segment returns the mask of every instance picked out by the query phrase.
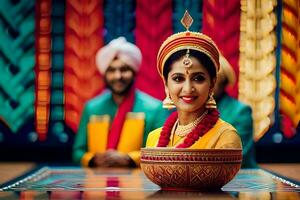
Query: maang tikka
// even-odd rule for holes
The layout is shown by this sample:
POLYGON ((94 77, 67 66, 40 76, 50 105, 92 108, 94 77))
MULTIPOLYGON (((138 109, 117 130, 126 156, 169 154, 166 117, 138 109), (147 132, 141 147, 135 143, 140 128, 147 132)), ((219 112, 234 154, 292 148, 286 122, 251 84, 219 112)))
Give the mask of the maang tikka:
POLYGON ((190 55, 189 52, 190 54, 189 49, 187 49, 186 55, 184 57, 182 62, 183 64, 186 68, 190 68, 192 65, 193 64, 192 61, 189 56, 190 55))
MULTIPOLYGON (((185 11, 184 15, 181 20, 182 25, 186 28, 186 31, 189 31, 189 29, 193 22, 193 19, 188 12, 189 11, 185 11)), ((184 57, 182 62, 183 64, 186 68, 190 68, 192 65, 193 64, 192 61, 189 56, 190 56, 190 51, 191 50, 187 49, 185 57, 184 57)))

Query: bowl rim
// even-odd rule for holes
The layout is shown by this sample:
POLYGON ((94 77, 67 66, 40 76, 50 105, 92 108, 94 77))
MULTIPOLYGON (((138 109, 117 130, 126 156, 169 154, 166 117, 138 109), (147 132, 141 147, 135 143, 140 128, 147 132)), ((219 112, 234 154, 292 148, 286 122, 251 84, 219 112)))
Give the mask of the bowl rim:
POLYGON ((220 149, 222 148, 216 149, 197 149, 181 148, 163 147, 144 147, 140 149, 142 150, 140 151, 157 151, 174 152, 192 152, 213 152, 228 151, 232 151, 237 152, 242 151, 242 148, 228 148, 220 149))

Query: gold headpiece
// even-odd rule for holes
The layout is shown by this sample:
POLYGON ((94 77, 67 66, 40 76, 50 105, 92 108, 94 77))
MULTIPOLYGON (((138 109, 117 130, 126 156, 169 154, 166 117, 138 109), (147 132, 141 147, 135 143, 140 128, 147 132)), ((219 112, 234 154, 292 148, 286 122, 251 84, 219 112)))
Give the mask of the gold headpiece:
POLYGON ((193 22, 193 20, 187 10, 181 20, 181 22, 186 29, 186 31, 177 33, 172 35, 165 40, 161 46, 158 53, 157 60, 157 65, 158 71, 163 79, 163 71, 165 63, 170 56, 176 52, 182 50, 187 50, 183 63, 186 67, 190 67, 192 64, 192 60, 189 58, 190 50, 195 50, 203 53, 210 58, 214 65, 216 73, 219 69, 219 53, 218 49, 216 45, 211 38, 204 34, 198 32, 194 32, 188 31, 193 22))

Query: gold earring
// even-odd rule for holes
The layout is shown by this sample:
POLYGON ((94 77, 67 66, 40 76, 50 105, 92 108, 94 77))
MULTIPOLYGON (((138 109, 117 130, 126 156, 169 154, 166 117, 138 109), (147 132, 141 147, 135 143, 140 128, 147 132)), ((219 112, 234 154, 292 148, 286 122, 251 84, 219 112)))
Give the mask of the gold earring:
POLYGON ((176 107, 174 103, 171 99, 167 93, 167 95, 165 99, 164 99, 162 104, 164 105, 162 107, 170 110, 171 109, 175 108, 176 107))
POLYGON ((206 103, 205 107, 209 109, 213 109, 218 107, 217 106, 215 99, 213 97, 213 93, 210 93, 209 98, 206 102, 206 103))

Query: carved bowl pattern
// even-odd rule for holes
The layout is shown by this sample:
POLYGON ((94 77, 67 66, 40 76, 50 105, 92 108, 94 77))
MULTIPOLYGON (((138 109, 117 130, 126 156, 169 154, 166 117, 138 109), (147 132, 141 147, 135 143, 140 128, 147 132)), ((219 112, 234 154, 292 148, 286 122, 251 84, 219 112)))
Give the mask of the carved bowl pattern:
POLYGON ((165 190, 217 190, 233 179, 241 167, 242 157, 242 149, 185 149, 163 148, 141 148, 141 167, 146 176, 154 183, 158 185, 165 190))

